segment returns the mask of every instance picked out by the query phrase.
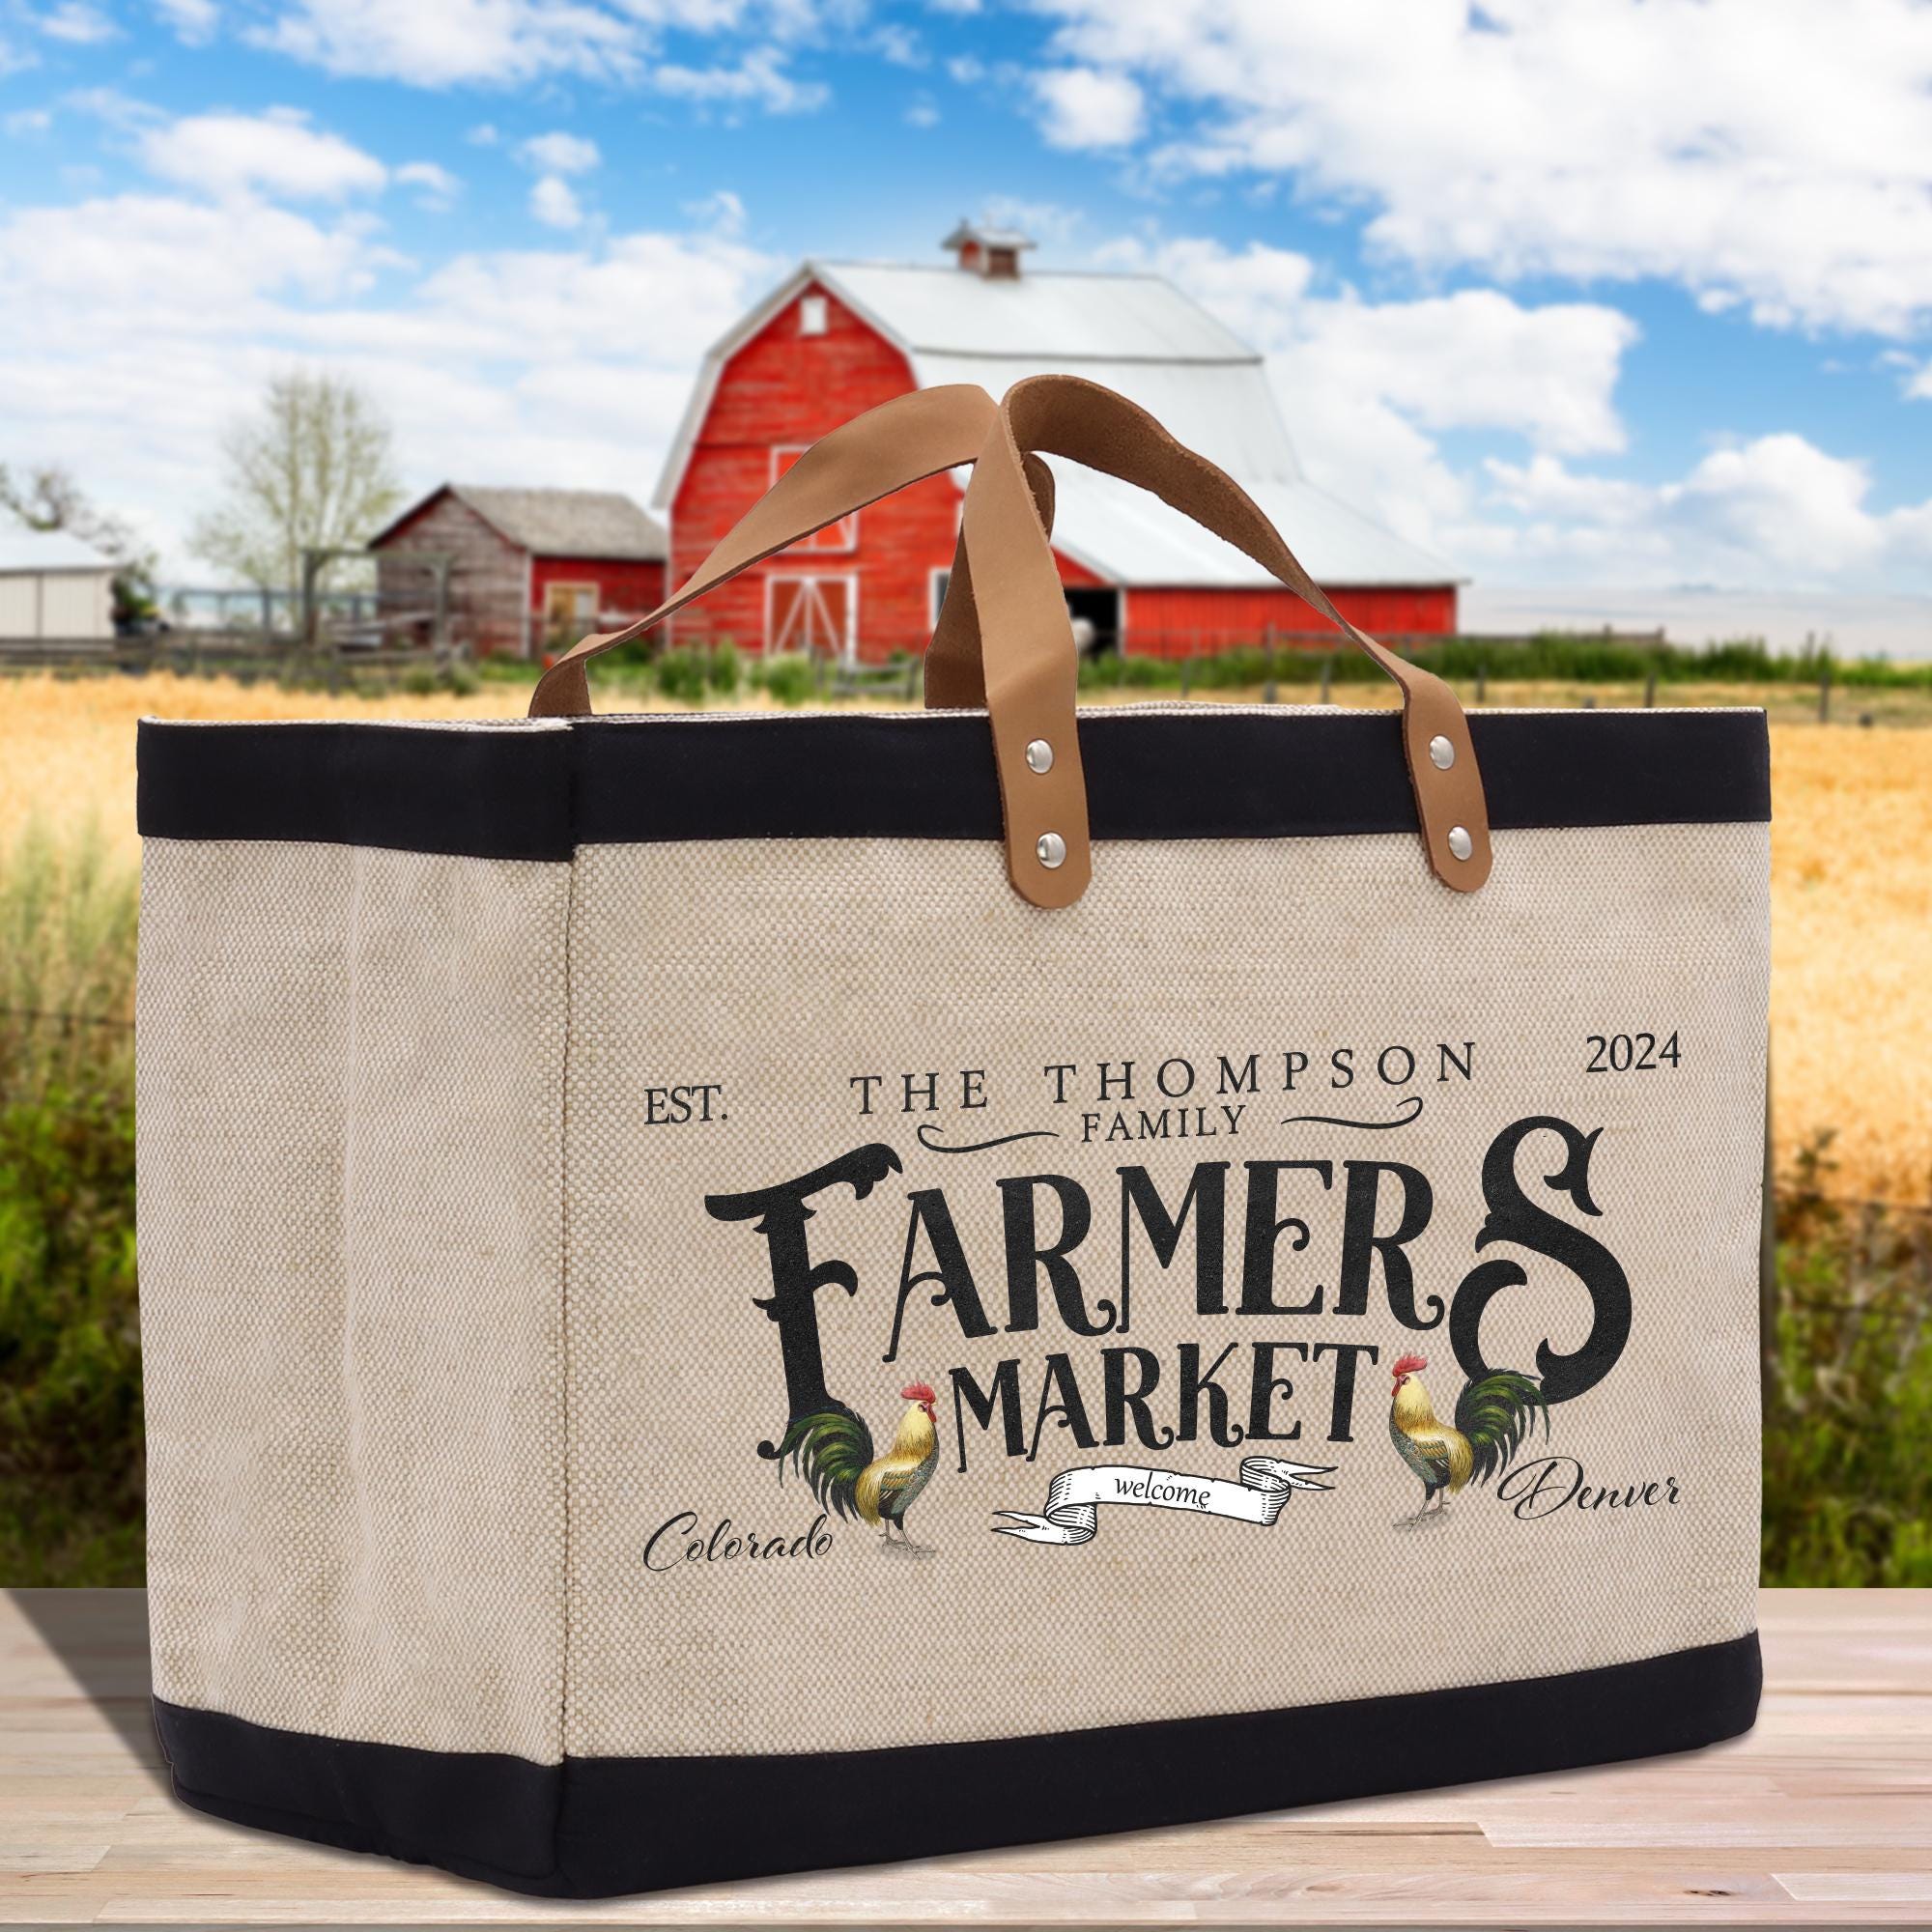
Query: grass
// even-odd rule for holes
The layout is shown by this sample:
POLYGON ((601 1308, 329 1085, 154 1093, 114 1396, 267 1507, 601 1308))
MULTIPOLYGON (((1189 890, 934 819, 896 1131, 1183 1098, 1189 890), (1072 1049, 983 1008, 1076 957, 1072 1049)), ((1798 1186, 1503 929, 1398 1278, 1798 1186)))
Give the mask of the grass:
POLYGON ((1879 734, 1808 726, 1773 726, 1772 1013, 1775 1146, 1778 1172, 1794 1172, 1822 1134, 1834 1133, 1830 1182, 1841 1197, 1917 1205, 1932 1202, 1932 988, 1927 953, 1932 923, 1932 730, 1879 734))
POLYGON ((1779 1300, 1776 1372, 1765 1419, 1763 1576, 1769 1585, 1924 1587, 1932 1584, 1932 1215, 1846 1207, 1833 1190, 1828 1135, 1800 1155, 1778 1193, 1779 1300))
POLYGON ((76 1581, 131 1582, 140 1580, 142 1472, 133 1214, 134 1187, 131 1006, 136 901, 132 872, 107 858, 98 838, 84 837, 63 847, 38 828, 18 839, 0 871, 0 1580, 11 1585, 76 1581))

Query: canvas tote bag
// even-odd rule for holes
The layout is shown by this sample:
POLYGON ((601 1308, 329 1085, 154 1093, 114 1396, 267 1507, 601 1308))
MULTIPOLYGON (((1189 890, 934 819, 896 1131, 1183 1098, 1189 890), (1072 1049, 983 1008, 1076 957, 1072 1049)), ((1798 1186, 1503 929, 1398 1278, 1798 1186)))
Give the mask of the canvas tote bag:
POLYGON ((1402 712, 1158 705, 1075 710, 1075 653, 1051 554, 1048 451, 1152 489, 1340 622, 1250 498, 1127 402, 1088 383, 1039 378, 994 404, 966 387, 894 402, 815 445, 666 609, 906 481, 973 464, 923 715, 591 717, 581 644, 516 724, 147 724, 140 741, 139 1228, 150 1450, 150 1577, 156 1709, 180 1797, 217 1816, 552 1894, 596 1894, 1153 1825, 1677 1749, 1747 1728, 1758 1698, 1755 1295, 1767 989, 1767 738, 1759 712, 1494 712, 1467 717, 1436 678, 1341 625, 1402 687, 1402 712))

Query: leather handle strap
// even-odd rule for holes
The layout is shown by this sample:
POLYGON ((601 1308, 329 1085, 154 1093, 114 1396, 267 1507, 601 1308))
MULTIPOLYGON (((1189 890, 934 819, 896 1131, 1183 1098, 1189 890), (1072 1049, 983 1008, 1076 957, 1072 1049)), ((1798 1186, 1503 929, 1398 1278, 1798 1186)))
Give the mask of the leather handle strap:
POLYGON ((938 627, 926 666, 927 708, 986 707, 1003 807, 1009 876, 1016 892, 1036 906, 1054 910, 1075 904, 1092 879, 1087 796, 1076 723, 1077 652, 1046 525, 1029 484, 1029 453, 1021 451, 1007 404, 1002 403, 967 487, 955 563, 962 590, 960 622, 938 627))
MULTIPOLYGON (((963 511, 945 594, 927 651, 923 670, 923 702, 926 709, 984 709, 986 704, 980 633, 963 511)), ((1023 451, 1024 473, 1043 530, 1050 540, 1057 507, 1053 470, 1037 455, 1023 451)))
MULTIPOLYGON (((613 633, 589 635, 556 659, 538 680, 527 708, 530 717, 583 717, 592 711, 585 668, 590 659, 650 631, 675 611, 783 548, 912 483, 976 461, 997 415, 991 397, 975 384, 952 384, 918 391, 866 412, 812 444, 723 539, 674 595, 642 618, 613 633)), ((952 636, 973 622, 970 595, 947 628, 952 636)), ((954 648, 978 656, 977 639, 957 636, 954 648)), ((1048 521, 1052 488, 1043 464, 1035 466, 1045 484, 1048 521)))
POLYGON ((1009 875, 1021 895, 1039 906, 1068 905, 1081 896, 1092 869, 1075 721, 1077 656, 1048 535, 1028 487, 1028 464, 1037 450, 1059 454, 1145 488, 1239 549, 1325 616, 1403 690, 1403 743, 1429 865, 1441 883, 1459 892, 1475 892, 1490 876, 1492 853, 1485 795, 1466 719, 1452 691, 1435 675, 1390 651, 1344 618, 1252 499, 1228 473, 1181 444, 1127 398, 1080 378, 1045 375, 1019 382, 1007 393, 968 488, 957 570, 964 576, 968 554, 980 562, 957 624, 941 623, 926 668, 926 703, 935 709, 985 705, 991 714, 1008 831, 1009 875))

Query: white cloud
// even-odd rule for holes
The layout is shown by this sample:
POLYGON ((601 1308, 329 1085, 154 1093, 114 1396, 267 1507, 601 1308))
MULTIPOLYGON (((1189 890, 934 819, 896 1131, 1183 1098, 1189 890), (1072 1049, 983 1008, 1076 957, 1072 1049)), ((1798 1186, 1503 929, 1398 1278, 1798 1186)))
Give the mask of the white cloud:
POLYGON ((112 87, 103 86, 75 90, 64 96, 61 104, 76 111, 93 115, 109 127, 123 133, 135 133, 157 126, 166 118, 159 110, 112 87))
POLYGON ((1894 534, 1886 518, 1874 516, 1863 506, 1871 484, 1863 463, 1832 457, 1801 436, 1783 432, 1709 453, 1666 498, 1693 533, 1706 533, 1749 559, 1781 558, 1800 581, 1836 578, 1870 568, 1894 534))
POLYGON ((483 147, 496 147, 500 139, 499 130, 492 124, 485 123, 474 126, 468 130, 464 138, 469 144, 483 147))
POLYGON ((698 68, 669 64, 653 68, 648 82, 659 93, 705 105, 756 106, 775 114, 813 113, 830 99, 830 90, 822 83, 798 81, 785 71, 780 54, 768 47, 753 50, 735 65, 698 68))
POLYGON ((1086 216, 1080 209, 1043 200, 993 194, 980 203, 980 221, 988 227, 1017 229, 1037 243, 1069 243, 1085 225, 1086 216))
POLYGON ((741 196, 729 189, 719 189, 708 195, 683 205, 683 211, 699 229, 712 235, 726 239, 736 239, 744 233, 749 215, 741 196))
POLYGON ((1449 430, 1520 438, 1537 450, 1608 452, 1624 445, 1613 395, 1624 349, 1637 334, 1626 316, 1600 306, 1523 307, 1492 289, 1414 301, 1373 303, 1348 296, 1308 299, 1286 313, 1269 353, 1269 373, 1310 475, 1350 502, 1365 504, 1413 540, 1451 559, 1463 557, 1475 503, 1470 480, 1443 455, 1438 439, 1449 430))
POLYGON ((1742 305, 1763 323, 1908 332, 1932 312, 1932 11, 1911 0, 1362 0, 1345 8, 1287 7, 1254 0, 1041 0, 1060 20, 1057 56, 1197 109, 1197 130, 1158 151, 1155 162, 1175 174, 1291 174, 1301 190, 1370 210, 1369 244, 1425 269, 1472 264, 1501 277, 1671 278, 1716 307, 1742 305))
POLYGON ((1551 519, 1626 527, 1641 523, 1655 508, 1657 492, 1651 485, 1572 471, 1557 456, 1539 451, 1523 466, 1492 457, 1486 464, 1491 501, 1530 519, 1551 519))
POLYGON ((643 87, 684 99, 788 113, 814 109, 829 97, 822 84, 794 81, 784 70, 786 48, 832 28, 849 29, 860 10, 852 0, 267 0, 272 16, 249 30, 249 40, 339 75, 391 79, 431 89, 474 85, 514 86, 564 75, 643 87), (733 65, 712 68, 667 62, 666 37, 679 31, 722 36, 750 50, 733 65))
POLYGON ((890 64, 916 70, 925 68, 929 63, 929 55, 918 35, 901 23, 885 22, 874 28, 870 41, 871 49, 890 64))
POLYGON ((35 23, 44 36, 72 44, 96 44, 118 37, 120 30, 113 20, 87 0, 62 0, 37 18, 35 23))
POLYGON ((693 376, 705 349, 738 320, 786 265, 726 237, 644 231, 616 236, 601 246, 557 250, 497 251, 461 256, 424 276, 410 311, 383 310, 371 322, 356 314, 332 319, 351 331, 373 327, 389 343, 401 335, 430 351, 442 339, 459 355, 542 364, 582 355, 602 359, 631 357, 637 366, 674 369, 693 376), (411 334, 410 315, 422 319, 420 334, 411 334), (677 300, 666 301, 666 290, 676 290, 677 300))
POLYGON ((1493 519, 1467 531, 1469 553, 1521 581, 1617 581, 1633 586, 1702 582, 1781 591, 1815 589, 1932 589, 1932 501, 1878 512, 1869 507, 1870 479, 1863 463, 1833 456, 1799 435, 1785 431, 1710 451, 1681 478, 1656 485, 1578 474, 1548 455, 1520 467, 1492 459, 1487 466, 1490 505, 1509 511, 1509 521, 1493 519))
POLYGON ((587 172, 597 167, 602 158, 595 141, 558 130, 532 137, 520 144, 518 155, 527 165, 547 174, 571 175, 587 172))
POLYGON ((416 202, 418 206, 432 212, 445 212, 455 203, 462 190, 462 181, 447 169, 433 161, 419 160, 403 164, 393 171, 396 184, 417 188, 416 202))
POLYGON ((253 402, 267 377, 294 365, 330 367, 365 388, 393 424, 406 483, 415 490, 448 478, 614 488, 647 498, 702 353, 776 277, 782 264, 719 235, 645 232, 549 248, 464 255, 424 275, 384 249, 364 214, 310 215, 243 199, 219 206, 150 193, 0 213, 0 416, 17 460, 66 463, 101 500, 138 518, 176 581, 206 581, 206 567, 185 556, 182 534, 209 495, 224 423, 253 402))
POLYGON ((530 215, 546 225, 562 230, 572 230, 581 226, 584 218, 582 208, 571 185, 561 176, 548 175, 538 180, 531 187, 528 204, 530 215))
POLYGON ((628 73, 636 60, 640 38, 635 21, 579 0, 292 0, 270 23, 251 31, 251 40, 338 75, 393 79, 430 88, 480 83, 516 84, 556 74, 607 77, 628 73))
POLYGON ((15 110, 8 114, 0 125, 9 136, 14 138, 26 138, 45 132, 52 124, 52 114, 46 108, 15 110))
POLYGON ((157 9, 183 42, 191 45, 204 43, 214 36, 219 20, 219 12, 214 0, 156 0, 157 9))
POLYGON ((0 314, 7 315, 9 340, 24 344, 43 339, 67 345, 83 360, 86 347, 126 339, 137 344, 143 326, 205 332, 219 316, 228 331, 244 331, 270 296, 327 300, 359 295, 394 258, 381 246, 366 216, 340 216, 326 226, 298 213, 246 200, 220 206, 155 194, 125 194, 64 207, 18 208, 0 219, 0 314), (127 301, 130 287, 143 291, 139 304, 127 301))
POLYGON ((386 169, 377 158, 334 134, 310 127, 304 115, 291 109, 272 109, 261 116, 217 111, 148 127, 139 137, 139 154, 148 170, 162 179, 226 197, 257 191, 296 199, 336 200, 355 193, 381 190, 386 180, 386 169))
POLYGON ((902 117, 907 125, 923 130, 930 129, 940 124, 942 117, 940 111, 928 97, 922 96, 915 99, 905 109, 902 117))
POLYGON ((1446 461, 1435 438, 1447 431, 1474 431, 1521 439, 1533 449, 1574 454, 1613 454, 1625 441, 1613 398, 1624 354, 1637 337, 1635 326, 1617 310, 1598 304, 1521 305, 1503 293, 1484 289, 1409 300, 1370 301, 1350 291, 1321 293, 1309 258, 1256 242, 1236 251, 1211 239, 1126 239, 1094 251, 1097 264, 1163 273, 1263 354, 1298 454, 1314 480, 1378 515, 1410 539, 1452 559, 1462 554, 1476 507, 1475 481, 1446 461))
POLYGON ((1032 77, 1041 133, 1050 145, 1064 149, 1115 148, 1138 139, 1145 126, 1145 102, 1141 87, 1125 73, 1080 67, 1053 69, 1032 77))
POLYGON ((1874 511, 1868 469, 1788 432, 1721 443, 1678 477, 1651 483, 1577 467, 1577 459, 1615 458, 1626 445, 1614 396, 1624 355, 1638 338, 1635 326, 1618 310, 1596 302, 1525 305, 1493 289, 1382 302, 1323 289, 1306 257, 1256 243, 1237 251, 1208 239, 1120 240, 1094 251, 1099 266, 1154 270, 1167 275, 1264 354, 1284 417, 1310 476, 1489 583, 1620 583, 1630 590, 1696 582, 1772 590, 1932 588, 1932 502, 1874 511), (1466 468, 1446 453, 1441 438, 1456 434, 1520 442, 1521 459, 1492 454, 1466 468))
POLYGON ((1292 369, 1299 363, 1313 382, 1355 394, 1374 393, 1427 429, 1489 428, 1521 435, 1542 449, 1573 454, 1615 452, 1625 447, 1625 434, 1611 400, 1624 354, 1637 340, 1638 327, 1621 312, 1600 304, 1551 303, 1527 308, 1496 290, 1468 290, 1442 297, 1373 304, 1352 297, 1305 303, 1299 318, 1300 334, 1281 351, 1292 369))

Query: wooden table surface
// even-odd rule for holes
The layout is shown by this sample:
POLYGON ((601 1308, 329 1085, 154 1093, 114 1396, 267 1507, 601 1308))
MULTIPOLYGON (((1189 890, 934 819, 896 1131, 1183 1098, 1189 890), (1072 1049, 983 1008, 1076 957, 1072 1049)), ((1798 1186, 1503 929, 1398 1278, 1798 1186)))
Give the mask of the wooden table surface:
POLYGON ((11 1924, 623 1923, 682 1925, 1297 1926, 1932 1924, 1932 1592, 1766 1592, 1761 1605, 1768 1693, 1757 1730, 1739 1742, 1674 1758, 1095 1840, 580 1905, 528 1900, 428 1871, 239 1830, 178 1807, 169 1798, 146 1711, 145 1600, 134 1591, 15 1591, 0 1599, 0 1922, 11 1924))

